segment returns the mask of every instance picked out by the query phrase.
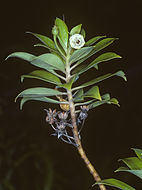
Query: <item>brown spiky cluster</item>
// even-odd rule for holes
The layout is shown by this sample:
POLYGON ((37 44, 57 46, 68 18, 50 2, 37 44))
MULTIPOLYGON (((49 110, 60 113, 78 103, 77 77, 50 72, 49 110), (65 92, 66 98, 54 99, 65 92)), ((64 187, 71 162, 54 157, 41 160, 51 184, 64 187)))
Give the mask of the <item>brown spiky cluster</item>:
MULTIPOLYGON (((50 107, 49 110, 45 109, 44 109, 46 112, 47 113, 46 118, 46 122, 48 122, 54 130, 55 132, 51 135, 56 136, 57 136, 58 139, 60 139, 65 142, 69 144, 71 144, 75 146, 79 146, 75 143, 75 141, 72 130, 73 130, 72 120, 71 119, 70 115, 70 111, 63 112, 59 111, 56 111, 56 109, 52 111, 50 107)), ((88 110, 89 110, 87 106, 81 106, 78 114, 76 114, 76 118, 77 124, 80 129, 79 130, 79 136, 84 124, 86 117, 87 119, 88 114, 88 110)))

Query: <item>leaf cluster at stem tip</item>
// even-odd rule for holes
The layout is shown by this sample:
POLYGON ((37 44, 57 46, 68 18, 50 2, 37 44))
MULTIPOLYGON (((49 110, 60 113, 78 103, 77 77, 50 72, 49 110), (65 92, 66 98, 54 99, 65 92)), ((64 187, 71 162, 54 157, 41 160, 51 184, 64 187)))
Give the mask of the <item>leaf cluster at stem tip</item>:
POLYGON ((86 41, 86 33, 81 24, 74 27, 69 31, 68 27, 64 21, 59 18, 55 18, 55 23, 52 29, 53 40, 43 35, 31 32, 26 32, 32 35, 38 39, 39 43, 33 46, 38 47, 47 48, 47 53, 42 54, 37 56, 30 53, 24 52, 15 52, 10 54, 7 58, 15 57, 22 59, 38 68, 28 74, 21 75, 21 82, 23 82, 25 78, 32 78, 40 80, 52 84, 54 88, 44 88, 42 87, 30 88, 22 91, 16 98, 21 97, 21 110, 24 103, 30 100, 34 100, 47 102, 55 104, 60 104, 65 103, 58 100, 56 96, 64 97, 65 102, 68 103, 67 90, 71 90, 73 93, 73 100, 76 106, 87 105, 91 109, 103 104, 114 104, 119 106, 119 101, 115 98, 111 98, 108 93, 102 95, 99 88, 96 84, 109 78, 116 76, 122 77, 125 81, 127 80, 124 72, 120 70, 114 73, 108 73, 104 75, 91 80, 79 85, 80 86, 75 86, 75 82, 79 81, 80 75, 87 72, 92 69, 97 71, 99 68, 99 64, 117 58, 121 58, 121 56, 113 52, 109 52, 103 53, 98 56, 95 55, 119 38, 114 38, 106 37, 105 35, 101 36, 96 36, 86 41), (93 55, 94 60, 89 63, 84 62, 93 55), (85 88, 91 86, 86 92, 85 88))

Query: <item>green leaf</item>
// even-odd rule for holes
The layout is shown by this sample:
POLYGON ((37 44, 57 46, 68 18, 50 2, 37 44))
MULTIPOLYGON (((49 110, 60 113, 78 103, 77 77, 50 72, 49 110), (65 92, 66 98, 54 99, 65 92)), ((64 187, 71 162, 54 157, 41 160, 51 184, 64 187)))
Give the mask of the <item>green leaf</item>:
POLYGON ((101 180, 101 181, 94 184, 102 184, 110 186, 115 187, 122 190, 134 190, 136 189, 132 187, 125 183, 120 181, 121 180, 117 180, 112 178, 111 179, 101 180))
POLYGON ((122 58, 122 57, 115 53, 111 52, 106 52, 108 53, 104 53, 96 58, 90 65, 96 66, 93 64, 98 64, 98 63, 107 61, 111 60, 115 58, 122 58))
POLYGON ((119 71, 119 73, 118 71, 116 75, 123 78, 126 82, 127 80, 127 79, 124 72, 123 71, 119 71))
POLYGON ((97 101, 89 105, 89 109, 95 108, 96 107, 107 103, 110 104, 115 104, 119 106, 120 106, 117 99, 115 98, 110 98, 110 95, 108 94, 103 94, 105 95, 101 96, 102 101, 97 101))
POLYGON ((79 61, 79 63, 82 63, 83 62, 90 57, 99 51, 103 49, 114 42, 114 41, 118 39, 119 38, 108 38, 104 39, 100 41, 95 45, 93 46, 94 48, 89 54, 79 61))
POLYGON ((107 102, 110 104, 114 104, 118 106, 119 107, 120 107, 119 102, 116 98, 112 98, 107 102))
POLYGON ((22 75, 21 78, 21 82, 23 82, 24 78, 33 78, 43 80, 43 81, 52 83, 57 85, 60 84, 61 84, 61 82, 59 78, 55 75, 49 72, 42 70, 36 70, 32 72, 27 75, 22 75))
POLYGON ((95 43, 99 40, 106 37, 107 36, 98 36, 94 37, 87 41, 85 44, 87 46, 93 45, 95 43))
POLYGON ((40 61, 38 57, 28 53, 24 52, 16 52, 11 54, 5 59, 7 59, 13 57, 19 58, 29 62, 33 65, 38 67, 41 68, 42 68, 54 73, 53 69, 55 69, 55 67, 52 67, 54 66, 48 64, 45 62, 41 60, 40 61))
POLYGON ((38 34, 30 32, 26 32, 33 35, 37 38, 44 44, 49 48, 55 50, 56 50, 56 48, 54 42, 49 38, 43 35, 38 34))
POLYGON ((34 47, 43 47, 49 49, 46 45, 42 44, 35 44, 34 47))
POLYGON ((98 86, 95 86, 93 87, 87 91, 84 95, 86 97, 90 97, 100 100, 102 100, 101 97, 100 93, 99 88, 98 86))
POLYGON ((92 62, 88 65, 83 65, 82 67, 82 65, 76 68, 73 73, 77 73, 80 74, 85 72, 93 67, 96 67, 94 68, 98 69, 98 64, 102 62, 105 62, 111 60, 115 58, 121 58, 121 56, 117 55, 118 54, 111 52, 107 52, 109 53, 105 53, 99 56, 92 62))
POLYGON ((142 161, 142 149, 131 148, 133 149, 131 150, 134 150, 139 159, 141 159, 142 161))
POLYGON ((84 101, 82 100, 84 100, 83 93, 84 95, 83 89, 79 89, 81 90, 78 90, 74 97, 74 102, 84 101))
POLYGON ((81 32, 81 34, 85 40, 86 34, 86 33, 84 29, 82 27, 81 32))
MULTIPOLYGON (((75 106, 79 106, 91 104, 91 103, 95 101, 93 100, 95 99, 91 100, 81 103, 76 103, 75 106)), ((88 105, 88 107, 89 107, 89 106, 88 105)))
POLYGON ((69 61, 70 63, 71 64, 81 59, 90 53, 94 48, 95 47, 83 47, 83 48, 76 50, 75 50, 71 56, 69 61))
POLYGON ((107 38, 105 39, 104 39, 100 41, 95 45, 94 44, 95 49, 93 50, 95 53, 103 49, 114 42, 114 41, 118 39, 119 38, 107 38))
POLYGON ((77 75, 75 75, 69 80, 70 81, 64 84, 59 85, 59 86, 69 90, 71 89, 73 84, 76 80, 77 75))
POLYGON ((20 105, 20 109, 22 110, 24 103, 31 100, 41 101, 44 102, 56 104, 66 104, 69 102, 63 102, 55 100, 50 98, 44 97, 25 97, 21 99, 20 105))
POLYGON ((97 78, 83 84, 79 86, 74 88, 73 90, 78 90, 78 89, 86 87, 97 83, 102 81, 111 77, 116 76, 122 77, 125 81, 127 80, 123 71, 119 71, 117 72, 112 74, 110 73, 97 78))
POLYGON ((95 108, 99 106, 107 103, 109 101, 105 100, 101 100, 103 101, 97 101, 93 103, 89 104, 88 108, 91 109, 95 108))
POLYGON ((37 87, 35 88, 30 88, 23 91, 16 97, 15 101, 16 101, 18 97, 37 97, 52 96, 63 95, 63 93, 57 90, 49 88, 37 87))
POLYGON ((140 170, 131 170, 125 167, 121 167, 119 168, 114 172, 128 172, 140 178, 141 180, 142 178, 142 169, 140 170))
POLYGON ((59 40, 63 43, 60 45, 63 45, 64 50, 67 51, 68 41, 68 30, 67 26, 64 21, 58 18, 56 18, 55 23, 55 24, 57 27, 59 32, 58 37, 59 35, 59 40))
POLYGON ((70 34, 70 35, 79 34, 81 30, 82 24, 80 24, 76 26, 71 29, 70 34))
POLYGON ((62 61, 57 55, 50 53, 45 53, 47 54, 43 54, 39 56, 38 56, 34 59, 33 59, 31 63, 38 65, 44 65, 44 67, 47 71, 48 69, 49 68, 54 68, 55 70, 59 70, 63 72, 65 72, 65 65, 62 61))
POLYGON ((26 61, 31 62, 36 56, 33 55, 25 52, 15 52, 11 54, 5 59, 7 60, 9 58, 14 57, 22 59, 26 61))
POLYGON ((140 158, 134 157, 128 157, 130 158, 120 159, 120 161, 122 161, 132 170, 138 170, 142 169, 142 160, 138 159, 140 158))
POLYGON ((106 101, 110 100, 110 94, 106 93, 108 94, 104 94, 102 97, 102 100, 108 100, 106 101))
POLYGON ((60 53, 56 50, 58 49, 55 50, 50 48, 43 44, 35 44, 34 47, 42 47, 50 50, 51 53, 54 53, 58 55, 59 57, 60 55, 60 53))

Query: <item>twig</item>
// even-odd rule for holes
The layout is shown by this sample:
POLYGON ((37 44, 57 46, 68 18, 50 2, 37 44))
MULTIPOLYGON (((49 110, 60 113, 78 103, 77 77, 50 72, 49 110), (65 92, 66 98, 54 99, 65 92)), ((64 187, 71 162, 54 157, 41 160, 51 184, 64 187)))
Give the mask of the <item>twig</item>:
MULTIPOLYGON (((99 175, 91 163, 86 155, 86 154, 82 146, 79 136, 79 134, 76 121, 75 106, 73 100, 72 90, 67 89, 68 103, 69 101, 70 112, 72 121, 73 129, 73 133, 75 142, 77 146, 78 151, 81 157, 85 163, 87 168, 88 168, 93 177, 96 182, 102 181, 101 180, 101 179, 99 175)), ((71 75, 71 70, 69 61, 70 57, 70 50, 72 49, 69 49, 67 53, 66 62, 66 82, 69 82, 71 75)), ((101 184, 99 184, 99 186, 100 190, 106 190, 105 186, 101 184)), ((78 87, 74 88, 74 89, 78 89, 76 88, 78 87)))
MULTIPOLYGON (((76 122, 75 111, 75 107, 72 99, 72 95, 71 91, 68 90, 68 97, 70 108, 72 122, 73 128, 73 132, 76 144, 78 145, 77 148, 80 155, 84 162, 85 162, 86 166, 89 170, 93 177, 96 182, 102 181, 101 180, 101 179, 99 175, 89 160, 83 148, 79 137, 78 130, 76 122)), ((106 190, 105 186, 103 185, 99 185, 100 190, 106 190)))

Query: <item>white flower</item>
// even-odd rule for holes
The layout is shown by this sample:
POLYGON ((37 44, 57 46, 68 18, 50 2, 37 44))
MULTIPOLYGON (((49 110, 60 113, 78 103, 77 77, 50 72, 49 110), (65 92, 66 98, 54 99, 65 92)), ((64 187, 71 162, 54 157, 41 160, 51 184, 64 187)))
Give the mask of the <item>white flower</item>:
POLYGON ((71 36, 70 39, 70 43, 71 47, 75 49, 79 49, 84 46, 85 42, 85 41, 82 35, 80 34, 75 34, 71 36))

